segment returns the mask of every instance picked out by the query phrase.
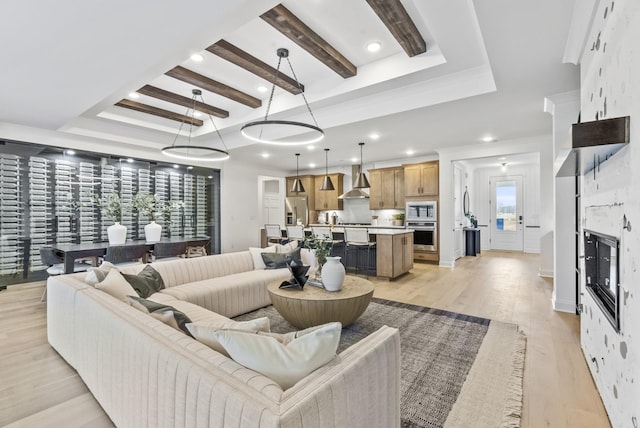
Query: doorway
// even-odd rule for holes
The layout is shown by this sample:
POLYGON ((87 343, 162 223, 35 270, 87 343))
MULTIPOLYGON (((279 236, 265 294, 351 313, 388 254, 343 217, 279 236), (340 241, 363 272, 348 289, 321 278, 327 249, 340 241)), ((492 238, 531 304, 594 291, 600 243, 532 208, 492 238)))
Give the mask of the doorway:
POLYGON ((490 177, 490 218, 491 248, 500 250, 523 251, 523 193, 522 184, 523 180, 522 176, 494 176, 490 177))

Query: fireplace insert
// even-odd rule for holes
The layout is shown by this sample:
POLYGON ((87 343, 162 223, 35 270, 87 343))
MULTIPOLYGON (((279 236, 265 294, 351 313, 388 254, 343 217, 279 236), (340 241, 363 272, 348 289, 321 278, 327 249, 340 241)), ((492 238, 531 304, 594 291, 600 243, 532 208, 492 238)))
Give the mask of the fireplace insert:
POLYGON ((613 327, 618 333, 620 328, 619 319, 620 284, 619 277, 619 240, 614 237, 584 229, 586 287, 613 327))

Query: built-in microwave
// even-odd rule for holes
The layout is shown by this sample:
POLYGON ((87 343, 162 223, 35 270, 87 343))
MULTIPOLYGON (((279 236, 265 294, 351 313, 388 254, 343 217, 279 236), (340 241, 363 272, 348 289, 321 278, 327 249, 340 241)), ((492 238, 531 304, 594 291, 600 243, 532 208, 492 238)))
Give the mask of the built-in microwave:
POLYGON ((425 222, 423 221, 432 222, 437 222, 437 201, 410 201, 406 203, 406 209, 405 216, 407 222, 416 221, 425 222))

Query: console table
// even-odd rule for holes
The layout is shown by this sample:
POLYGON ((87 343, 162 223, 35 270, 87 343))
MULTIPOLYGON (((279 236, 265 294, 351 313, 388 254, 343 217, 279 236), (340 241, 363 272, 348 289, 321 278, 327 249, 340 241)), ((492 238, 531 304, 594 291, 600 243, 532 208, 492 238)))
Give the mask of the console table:
POLYGON ((480 229, 478 228, 464 228, 465 236, 465 255, 470 256, 475 256, 481 252, 480 229))

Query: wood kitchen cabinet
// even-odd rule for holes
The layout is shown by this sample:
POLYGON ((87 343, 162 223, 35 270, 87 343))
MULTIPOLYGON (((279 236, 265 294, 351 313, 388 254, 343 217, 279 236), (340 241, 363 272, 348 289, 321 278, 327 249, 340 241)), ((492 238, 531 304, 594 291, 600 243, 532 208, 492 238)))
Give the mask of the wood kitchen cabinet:
POLYGON ((384 168, 382 169, 372 169, 368 171, 370 184, 369 195, 370 209, 404 209, 404 168, 384 168))
POLYGON ((334 190, 330 191, 319 190, 325 177, 324 175, 319 176, 315 176, 314 182, 315 202, 315 211, 328 210, 343 210, 343 200, 337 197, 343 193, 344 174, 341 173, 328 174, 334 186, 334 190))
POLYGON ((405 164, 404 169, 405 196, 408 197, 433 196, 437 196, 439 192, 439 174, 438 161, 437 161, 418 164, 406 165, 405 164))
POLYGON ((383 234, 376 234, 376 274, 378 277, 395 278, 409 271, 413 268, 413 262, 414 258, 413 249, 413 232, 405 232, 407 233, 383 234))
POLYGON ((302 196, 306 196, 307 198, 309 210, 314 210, 315 204, 315 176, 311 175, 301 175, 299 177, 301 181, 305 191, 297 193, 291 191, 296 176, 286 177, 286 196, 289 197, 302 196))

